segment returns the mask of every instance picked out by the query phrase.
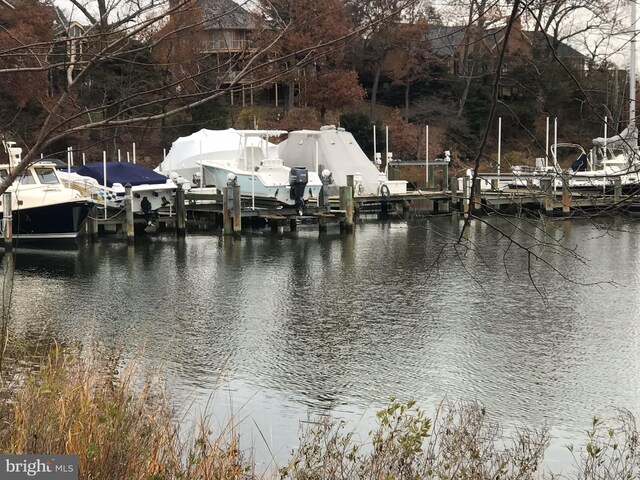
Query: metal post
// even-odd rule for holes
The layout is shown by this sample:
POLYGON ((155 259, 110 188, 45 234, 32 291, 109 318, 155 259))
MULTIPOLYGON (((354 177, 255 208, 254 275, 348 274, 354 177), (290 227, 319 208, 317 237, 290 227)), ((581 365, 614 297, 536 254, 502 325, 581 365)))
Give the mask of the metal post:
POLYGON ((500 116, 499 118, 498 133, 498 160, 497 171, 499 177, 501 173, 501 146, 502 124, 502 120, 500 116))
POLYGON ((103 151, 103 190, 104 188, 103 195, 104 215, 104 219, 107 220, 107 169, 106 165, 107 161, 107 156, 106 151, 103 151))
POLYGON ((429 170, 429 127, 430 126, 426 125, 425 146, 425 158, 426 180, 426 185, 425 189, 429 189, 430 186, 429 177, 430 179, 429 170))
POLYGON ((136 164, 136 145, 134 142, 132 145, 132 156, 133 164, 136 164))

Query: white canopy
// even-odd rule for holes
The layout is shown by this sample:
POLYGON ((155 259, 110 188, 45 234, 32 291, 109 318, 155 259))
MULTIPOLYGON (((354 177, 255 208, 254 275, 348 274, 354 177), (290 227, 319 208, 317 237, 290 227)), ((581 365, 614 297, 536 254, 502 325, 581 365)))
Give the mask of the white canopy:
POLYGON ((260 130, 236 130, 231 128, 226 130, 211 130, 203 129, 185 137, 181 137, 174 141, 171 148, 166 157, 156 170, 168 176, 175 173, 189 180, 200 170, 200 160, 206 160, 211 161, 220 160, 243 159, 247 162, 253 162, 257 165, 262 159, 272 157, 277 154, 277 145, 268 142, 268 138, 278 136, 287 132, 260 130))
POLYGON ((379 183, 380 172, 358 145, 352 134, 343 129, 330 126, 324 127, 320 130, 302 130, 290 132, 287 139, 279 145, 279 155, 287 167, 304 166, 310 171, 317 171, 318 167, 331 170, 335 185, 340 186, 347 185, 347 175, 360 174, 364 191, 357 193, 364 194, 377 194, 379 183))

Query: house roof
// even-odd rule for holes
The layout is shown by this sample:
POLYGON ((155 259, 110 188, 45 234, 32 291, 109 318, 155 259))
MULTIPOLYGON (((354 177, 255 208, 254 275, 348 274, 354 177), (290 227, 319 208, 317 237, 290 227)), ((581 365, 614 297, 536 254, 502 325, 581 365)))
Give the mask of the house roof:
MULTIPOLYGON (((467 34, 468 26, 437 26, 429 30, 428 37, 433 53, 443 57, 449 57, 454 55, 456 51, 463 43, 467 34)), ((502 38, 502 32, 505 27, 486 28, 483 38, 490 48, 494 48, 502 38)), ((585 56, 564 42, 559 42, 557 49, 558 58, 585 58, 585 56)), ((545 37, 548 36, 543 32, 523 31, 521 32, 534 43, 545 45, 546 43, 545 37)), ((549 37, 552 44, 553 38, 549 37)))
POLYGON ((256 25, 253 15, 241 5, 231 0, 198 0, 198 6, 203 10, 204 18, 209 26, 218 28, 253 29, 256 25))

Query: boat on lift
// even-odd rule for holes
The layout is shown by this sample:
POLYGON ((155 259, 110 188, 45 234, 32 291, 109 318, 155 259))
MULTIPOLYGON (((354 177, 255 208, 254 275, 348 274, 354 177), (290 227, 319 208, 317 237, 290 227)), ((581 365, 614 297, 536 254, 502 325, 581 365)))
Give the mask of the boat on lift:
MULTIPOLYGON (((90 198, 64 185, 58 176, 54 163, 45 160, 31 164, 5 191, 11 194, 12 219, 11 224, 13 238, 23 241, 38 242, 61 240, 75 240, 81 231, 93 204, 90 198)), ((0 178, 5 179, 21 162, 22 148, 16 146, 16 142, 4 141, 2 143, 6 154, 5 161, 0 164, 0 178)), ((3 217, 3 208, 0 208, 0 217, 3 217)), ((4 220, 1 225, 6 228, 4 220)))

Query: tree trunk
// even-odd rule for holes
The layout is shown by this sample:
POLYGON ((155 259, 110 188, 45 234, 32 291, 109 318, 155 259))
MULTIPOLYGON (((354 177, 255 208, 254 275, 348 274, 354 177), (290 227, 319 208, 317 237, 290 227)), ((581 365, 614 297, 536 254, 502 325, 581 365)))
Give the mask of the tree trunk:
POLYGON ((378 64, 376 67, 374 78, 374 82, 372 87, 371 100, 370 114, 371 118, 374 118, 374 113, 376 105, 377 96, 377 92, 379 81, 381 70, 381 66, 378 64))
POLYGON ((409 123, 409 100, 410 86, 410 82, 407 82, 406 86, 405 87, 405 122, 409 123))
POLYGON ((288 84, 287 95, 286 110, 288 111, 293 109, 294 107, 295 93, 295 84, 296 83, 292 82, 288 84))
POLYGON ((457 113, 457 118, 460 118, 462 115, 465 103, 469 92, 473 77, 474 64, 472 62, 471 67, 466 80, 465 87, 463 94, 460 101, 459 109, 457 113))

